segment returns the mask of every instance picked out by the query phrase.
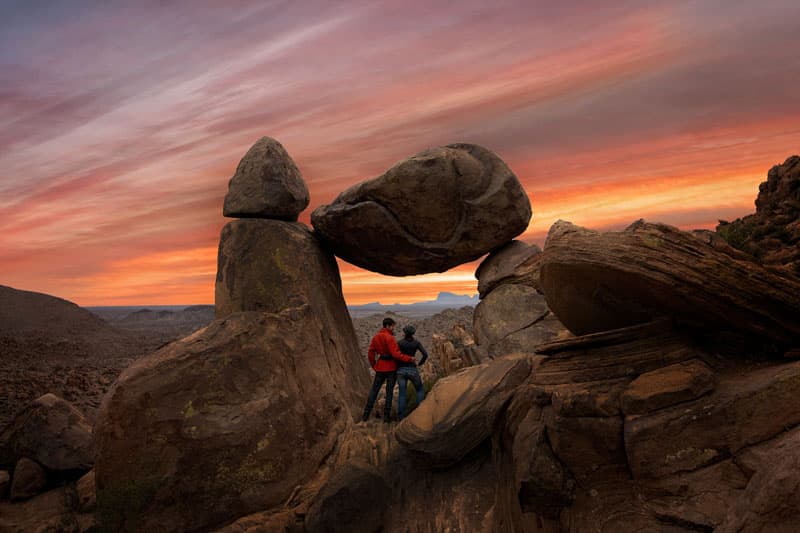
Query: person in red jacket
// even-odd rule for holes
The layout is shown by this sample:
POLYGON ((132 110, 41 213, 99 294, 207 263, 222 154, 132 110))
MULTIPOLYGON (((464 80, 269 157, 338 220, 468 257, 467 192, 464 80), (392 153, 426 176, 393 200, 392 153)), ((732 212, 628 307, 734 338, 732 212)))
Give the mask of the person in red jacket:
POLYGON ((372 339, 369 346, 368 355, 370 364, 375 372, 375 375, 362 418, 363 421, 367 421, 382 385, 386 382, 386 398, 383 421, 389 423, 394 390, 396 379, 397 361, 414 362, 414 358, 401 353, 394 335, 395 321, 388 317, 383 320, 383 327, 372 339))

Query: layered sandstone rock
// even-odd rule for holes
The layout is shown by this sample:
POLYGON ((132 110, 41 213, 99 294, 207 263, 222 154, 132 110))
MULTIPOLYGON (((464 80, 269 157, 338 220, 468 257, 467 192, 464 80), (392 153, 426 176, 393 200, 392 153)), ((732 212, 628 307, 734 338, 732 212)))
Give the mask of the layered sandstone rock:
POLYGON ((629 326, 663 316, 674 317, 691 326, 734 331, 761 339, 785 344, 794 342, 800 334, 800 322, 795 318, 800 312, 800 281, 777 274, 751 262, 736 260, 687 233, 667 225, 638 222, 620 232, 597 233, 559 220, 550 230, 542 258, 541 281, 548 305, 573 333, 584 334, 629 326))
POLYGON ((468 144, 454 144, 425 151, 399 163, 377 178, 360 183, 340 194, 332 204, 319 207, 311 214, 312 225, 330 246, 336 255, 365 269, 385 274, 401 276, 444 271, 454 266, 473 260, 502 245, 526 229, 531 216, 530 203, 516 176, 497 155, 482 147, 468 144))
POLYGON ((0 465, 12 465, 22 457, 27 457, 37 462, 49 471, 65 473, 86 472, 92 467, 94 459, 92 428, 80 412, 68 402, 49 393, 40 397, 20 411, 0 435, 0 465))
POLYGON ((352 422, 342 388, 350 386, 347 372, 334 357, 324 357, 330 351, 327 327, 306 305, 275 314, 251 312, 233 313, 133 364, 122 375, 105 399, 95 429, 98 448, 96 474, 98 516, 106 528, 197 530, 283 503, 295 487, 310 479, 333 448, 340 433, 352 422))
POLYGON ((229 189, 224 201, 223 214, 227 217, 254 217, 296 221, 299 215, 309 204, 309 193, 301 174, 295 163, 281 144, 272 138, 262 136, 248 151, 242 159, 229 183, 229 189))

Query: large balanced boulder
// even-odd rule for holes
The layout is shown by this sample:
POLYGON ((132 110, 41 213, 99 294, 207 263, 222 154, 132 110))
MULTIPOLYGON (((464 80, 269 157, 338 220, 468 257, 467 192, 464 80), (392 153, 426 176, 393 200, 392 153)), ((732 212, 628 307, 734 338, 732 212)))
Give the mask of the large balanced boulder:
POLYGON ((325 349, 318 358, 348 374, 346 381, 339 380, 337 384, 355 416, 359 417, 370 382, 366 357, 360 351, 355 331, 342 295, 340 274, 334 256, 323 249, 317 238, 304 224, 260 219, 243 219, 230 222, 222 229, 218 255, 218 268, 215 291, 217 317, 222 318, 234 312, 253 311, 276 313, 291 307, 307 304, 321 322, 325 349))
POLYGON ((456 463, 488 437, 491 433, 495 419, 515 390, 530 375, 531 367, 529 357, 516 355, 498 359, 462 370, 438 381, 423 403, 398 425, 396 433, 397 440, 414 454, 424 458, 427 464, 434 467, 446 467, 456 463))
POLYGON ((473 260, 502 245, 526 229, 531 216, 530 203, 516 176, 499 157, 487 149, 472 144, 455 144, 424 151, 399 163, 377 178, 363 182, 341 193, 332 204, 320 206, 312 213, 311 221, 315 229, 329 244, 336 255, 365 269, 389 275, 401 276, 444 271, 454 266, 473 260))
POLYGON ((242 159, 229 183, 229 189, 224 201, 223 214, 227 217, 249 217, 268 218, 295 221, 300 213, 309 205, 309 193, 300 171, 283 146, 277 141, 268 137, 262 137, 253 145, 242 159))
POLYGON ((50 471, 66 473, 77 473, 91 469, 94 458, 92 427, 80 412, 68 402, 52 394, 48 393, 33 401, 21 411, 16 416, 0 435, 0 465, 10 466, 23 457, 30 458, 50 471))
POLYGON ((800 334, 800 280, 778 274, 752 262, 735 259, 688 233, 667 225, 636 222, 624 231, 597 233, 560 220, 550 230, 544 250, 540 278, 548 305, 566 327, 576 334, 586 334, 643 323, 661 316, 670 316, 699 329, 728 330, 773 342, 787 344, 795 342, 800 334))
POLYGON ((305 305, 274 314, 259 312, 234 313, 212 322, 209 326, 138 361, 124 371, 103 402, 95 428, 98 449, 95 470, 98 518, 105 529, 202 530, 283 503, 296 487, 314 475, 351 419, 342 390, 352 385, 347 370, 331 354, 327 326, 305 305))

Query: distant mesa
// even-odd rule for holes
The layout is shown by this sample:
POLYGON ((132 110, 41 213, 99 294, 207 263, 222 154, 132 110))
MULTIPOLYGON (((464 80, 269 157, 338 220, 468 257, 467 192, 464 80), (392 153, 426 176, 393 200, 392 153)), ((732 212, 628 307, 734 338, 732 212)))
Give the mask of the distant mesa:
POLYGON ((254 218, 268 218, 292 221, 297 220, 298 216, 309 204, 309 193, 300 171, 283 146, 277 141, 269 137, 262 137, 249 150, 242 159, 229 183, 229 189, 224 201, 223 213, 225 217, 254 218))
POLYGON ((312 213, 311 221, 316 231, 339 257, 362 268, 387 275, 403 276, 445 271, 455 266, 471 261, 504 244, 526 229, 531 217, 530 202, 516 176, 496 154, 480 146, 469 144, 453 144, 427 150, 400 162, 378 177, 358 184, 340 194, 332 204, 320 206, 312 213))

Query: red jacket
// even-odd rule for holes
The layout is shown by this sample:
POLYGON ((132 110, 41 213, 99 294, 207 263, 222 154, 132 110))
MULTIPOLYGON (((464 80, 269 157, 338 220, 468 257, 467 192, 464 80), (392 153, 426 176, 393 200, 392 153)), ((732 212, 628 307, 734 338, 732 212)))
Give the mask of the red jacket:
POLYGON ((369 346, 368 355, 370 364, 376 372, 392 372, 397 370, 395 359, 406 362, 415 362, 414 358, 401 353, 393 333, 386 328, 382 328, 372 339, 369 346), (388 359, 380 358, 380 355, 388 355, 394 359, 388 359))

